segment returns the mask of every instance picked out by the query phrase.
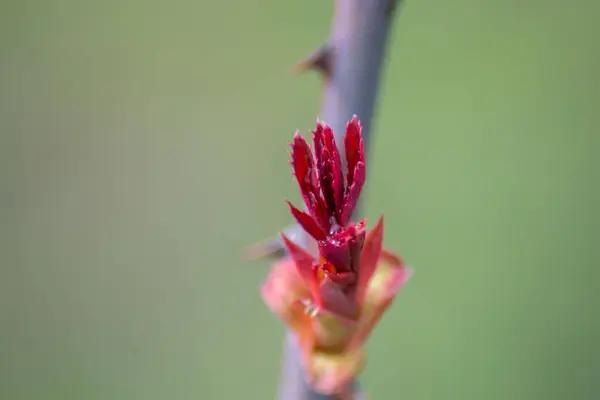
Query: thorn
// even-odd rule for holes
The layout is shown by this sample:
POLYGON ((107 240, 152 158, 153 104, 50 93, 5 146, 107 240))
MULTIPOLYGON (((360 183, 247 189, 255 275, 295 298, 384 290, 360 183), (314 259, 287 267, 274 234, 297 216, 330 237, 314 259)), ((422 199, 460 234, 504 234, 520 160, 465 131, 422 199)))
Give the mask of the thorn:
POLYGON ((275 238, 272 238, 256 244, 250 246, 245 249, 244 254, 244 258, 250 260, 278 259, 283 258, 286 253, 283 245, 280 241, 275 238))
MULTIPOLYGON (((250 260, 280 259, 286 256, 287 252, 281 236, 277 235, 250 246, 245 249, 244 254, 244 258, 250 260)), ((298 224, 294 224, 285 228, 283 232, 289 240, 299 243, 304 243, 306 238, 306 234, 302 227, 298 224)), ((308 248, 306 249, 310 251, 312 249, 308 248)))
POLYGON ((388 0, 388 4, 387 4, 385 12, 387 17, 390 18, 393 16, 396 9, 398 5, 402 0, 388 0))
POLYGON ((291 72, 295 74, 312 69, 319 71, 325 79, 329 79, 331 77, 333 68, 333 46, 328 42, 320 47, 308 57, 292 67, 291 72))

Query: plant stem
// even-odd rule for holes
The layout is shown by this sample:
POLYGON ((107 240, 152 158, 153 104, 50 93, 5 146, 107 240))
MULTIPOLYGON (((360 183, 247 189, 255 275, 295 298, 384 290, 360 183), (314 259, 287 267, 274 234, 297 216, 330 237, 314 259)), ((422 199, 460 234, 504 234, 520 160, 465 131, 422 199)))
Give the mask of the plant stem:
MULTIPOLYGON (((296 70, 315 69, 322 73, 325 85, 320 118, 333 128, 340 151, 344 149, 342 138, 345 134, 346 124, 354 115, 358 115, 363 127, 363 135, 366 146, 371 136, 371 128, 387 41, 397 5, 402 0, 335 0, 335 10, 331 35, 327 43, 306 60, 296 65, 296 70)), ((336 397, 322 395, 313 391, 305 381, 300 358, 300 352, 293 335, 287 332, 279 393, 279 400, 319 400, 336 399, 336 397)), ((285 229, 291 239, 300 244, 307 244, 308 237, 298 225, 285 229)), ((274 245, 273 250, 282 250, 274 245)), ((358 398, 356 393, 353 398, 358 398)))

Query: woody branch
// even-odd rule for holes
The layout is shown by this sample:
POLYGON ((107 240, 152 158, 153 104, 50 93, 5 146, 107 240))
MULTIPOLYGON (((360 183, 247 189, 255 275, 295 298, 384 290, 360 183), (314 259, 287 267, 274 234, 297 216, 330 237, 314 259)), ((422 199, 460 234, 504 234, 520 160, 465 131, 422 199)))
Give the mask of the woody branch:
MULTIPOLYGON (((402 0, 335 0, 335 7, 332 30, 329 38, 317 51, 294 67, 294 71, 315 70, 322 75, 324 88, 320 118, 333 128, 339 148, 343 150, 342 137, 346 130, 346 124, 355 114, 360 118, 363 128, 363 137, 367 145, 371 135, 372 121, 388 39, 397 7, 402 0)), ((320 400, 335 399, 335 397, 319 394, 312 390, 305 380, 300 359, 300 352, 291 333, 287 333, 279 392, 279 400, 320 400)), ((278 256, 284 254, 284 246, 279 237, 251 249, 257 255, 278 256)), ((308 239, 307 235, 299 225, 293 225, 283 230, 287 236, 299 244, 307 243, 308 239)))

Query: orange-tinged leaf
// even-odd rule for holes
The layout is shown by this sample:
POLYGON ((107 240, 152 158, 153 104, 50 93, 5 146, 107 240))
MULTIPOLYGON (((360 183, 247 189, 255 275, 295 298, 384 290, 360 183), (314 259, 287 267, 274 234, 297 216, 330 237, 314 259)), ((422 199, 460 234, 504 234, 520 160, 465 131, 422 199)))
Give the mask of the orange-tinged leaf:
POLYGON ((311 297, 308 287, 304 283, 296 269, 294 262, 289 258, 285 258, 275 264, 266 281, 261 288, 261 294, 265 302, 272 312, 276 314, 288 328, 296 334, 300 342, 305 346, 312 341, 313 334, 311 325, 312 321, 305 311, 305 306, 297 300, 311 297))
POLYGON ((361 305, 368 285, 374 273, 381 254, 383 239, 383 217, 380 218, 375 226, 366 236, 361 253, 360 263, 358 273, 356 300, 357 304, 361 305))
POLYGON ((328 395, 344 393, 352 382, 364 367, 366 363, 366 357, 364 348, 359 348, 340 353, 331 353, 316 351, 310 356, 308 368, 309 382, 313 388, 319 392, 328 395))
POLYGON ((356 335, 354 336, 350 347, 361 347, 366 340, 387 309, 391 304, 399 291, 412 274, 412 270, 406 267, 400 258, 394 254, 384 250, 382 253, 381 260, 368 286, 360 312, 359 324, 356 335))

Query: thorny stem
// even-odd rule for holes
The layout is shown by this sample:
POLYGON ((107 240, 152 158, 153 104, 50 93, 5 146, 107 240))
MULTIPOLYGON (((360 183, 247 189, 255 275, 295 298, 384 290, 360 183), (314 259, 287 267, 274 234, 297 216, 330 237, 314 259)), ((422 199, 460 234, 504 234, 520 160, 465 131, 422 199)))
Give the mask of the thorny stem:
MULTIPOLYGON (((314 69, 322 73, 324 84, 324 93, 320 118, 334 129, 339 148, 343 151, 342 138, 345 133, 346 124, 355 114, 361 120, 365 145, 369 141, 374 111, 386 46, 394 16, 394 11, 402 0, 335 0, 335 9, 332 32, 329 39, 320 49, 307 59, 296 66, 295 70, 314 69)), ((316 393, 306 383, 300 360, 300 352, 292 334, 287 333, 279 392, 279 400, 340 400, 340 397, 327 396, 316 393)), ((285 230, 288 236, 300 244, 307 242, 308 237, 297 224, 285 230)), ((283 251, 282 244, 272 241, 270 251, 274 253, 283 251)), ((356 393, 343 400, 357 400, 360 396, 356 393)), ((355 392, 356 383, 348 391, 355 392)))

